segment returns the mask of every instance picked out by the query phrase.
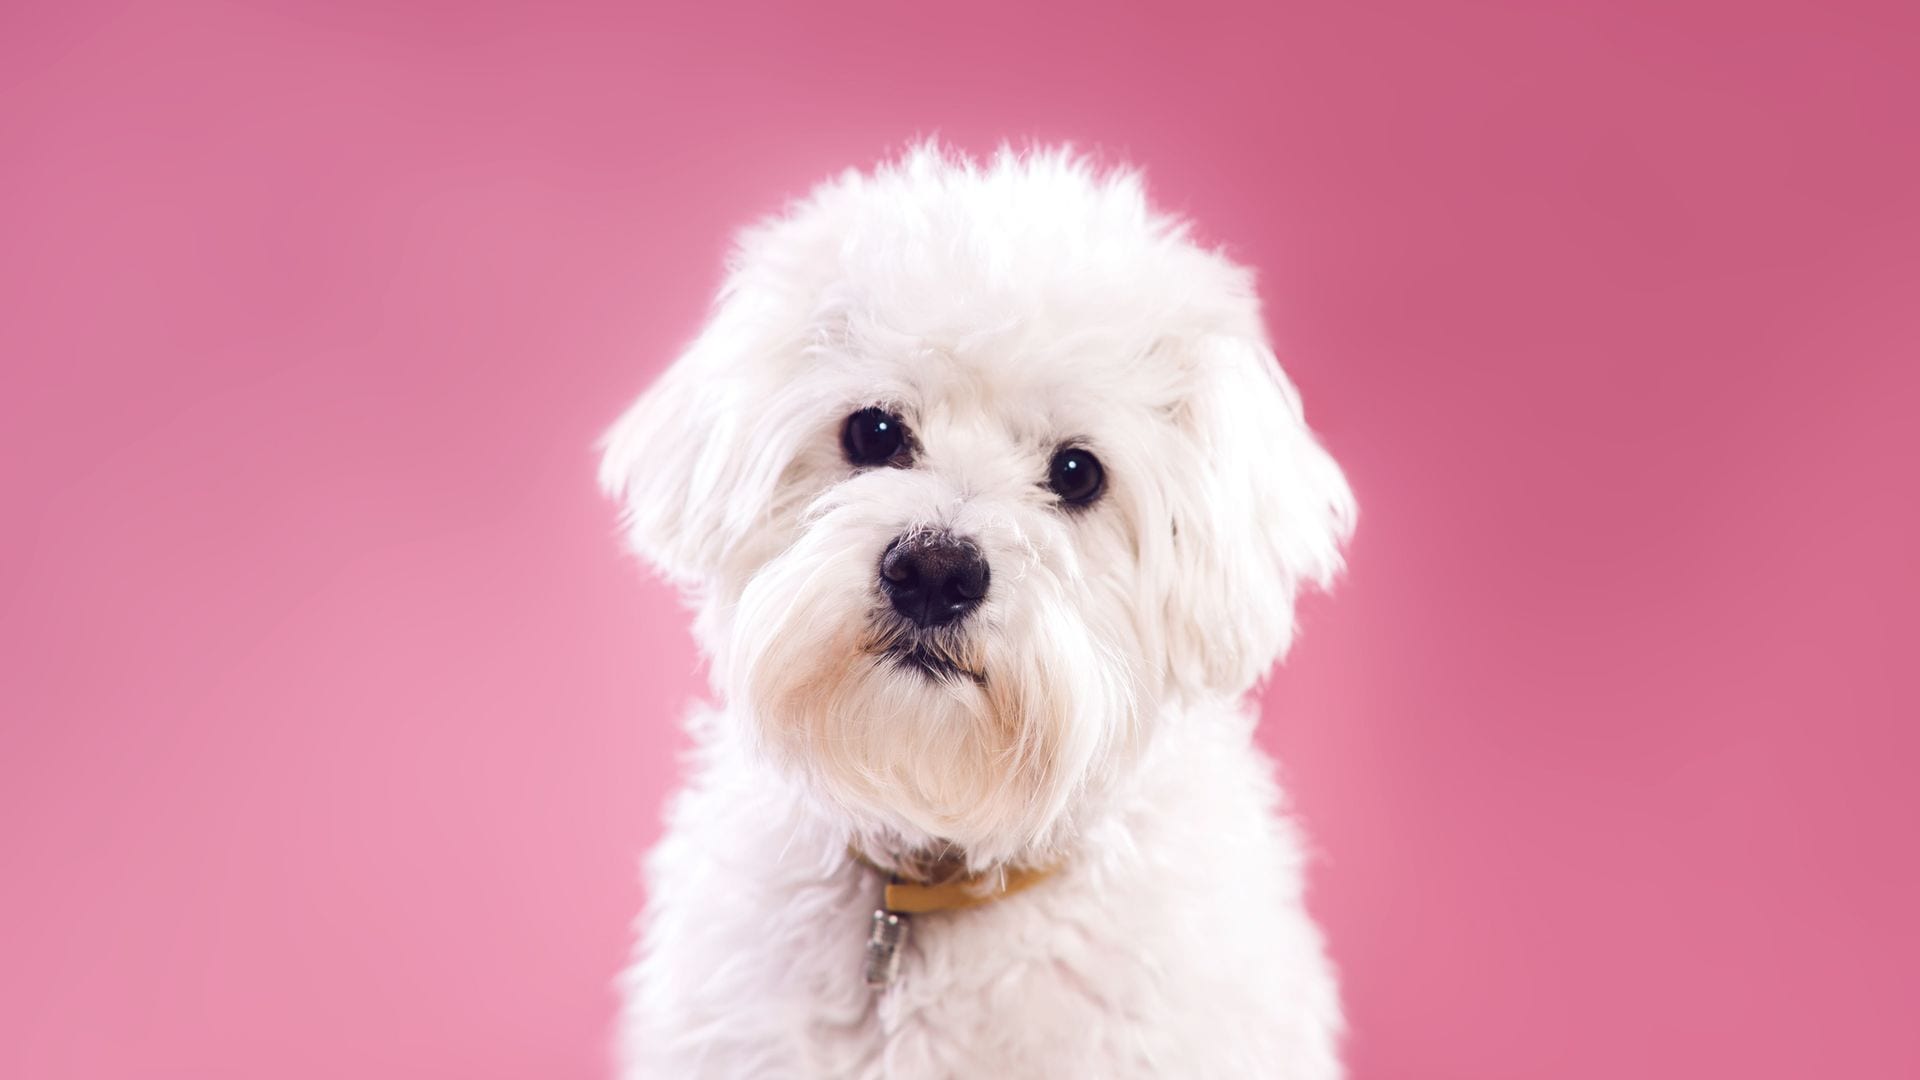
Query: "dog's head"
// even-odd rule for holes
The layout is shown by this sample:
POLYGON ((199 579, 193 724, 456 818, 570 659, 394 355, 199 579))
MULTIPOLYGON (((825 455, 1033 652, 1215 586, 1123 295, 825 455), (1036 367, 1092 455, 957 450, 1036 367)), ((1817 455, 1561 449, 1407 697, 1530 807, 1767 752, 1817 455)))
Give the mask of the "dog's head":
POLYGON ((1355 510, 1340 471, 1305 426, 1300 405, 1267 345, 1249 272, 1192 242, 1179 222, 1151 211, 1136 175, 1101 173, 1065 152, 999 156, 983 167, 926 146, 868 176, 849 172, 740 238, 728 280, 701 335, 608 434, 601 480, 623 503, 630 544, 690 593, 716 685, 762 749, 806 781, 860 835, 894 843, 957 843, 980 863, 1043 849, 1062 838, 1079 803, 1123 770, 1169 703, 1244 694, 1288 646, 1297 591, 1333 577, 1355 510))

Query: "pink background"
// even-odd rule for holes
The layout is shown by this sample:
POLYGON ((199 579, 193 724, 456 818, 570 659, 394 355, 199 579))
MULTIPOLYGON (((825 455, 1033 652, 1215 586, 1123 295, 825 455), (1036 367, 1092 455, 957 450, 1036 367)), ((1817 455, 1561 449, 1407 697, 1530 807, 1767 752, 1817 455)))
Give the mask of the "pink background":
POLYGON ((1346 978, 1356 1078, 1920 1076, 1920 800, 1916 800, 1920 403, 1920 23, 1910 5, 1746 3, 1201 5, 1149 16, 1124 5, 877 5, 724 11, 719 5, 45 4, 0 11, 0 1076, 593 1078, 605 1072, 614 975, 641 897, 634 868, 674 772, 675 714, 701 683, 675 599, 622 558, 592 480, 592 440, 698 324, 730 226, 924 131, 982 150, 1003 136, 1072 139, 1145 166, 1160 197, 1259 267, 1291 368, 1365 508, 1347 585, 1305 609, 1306 638, 1269 693, 1266 730, 1322 852, 1312 894, 1346 978))

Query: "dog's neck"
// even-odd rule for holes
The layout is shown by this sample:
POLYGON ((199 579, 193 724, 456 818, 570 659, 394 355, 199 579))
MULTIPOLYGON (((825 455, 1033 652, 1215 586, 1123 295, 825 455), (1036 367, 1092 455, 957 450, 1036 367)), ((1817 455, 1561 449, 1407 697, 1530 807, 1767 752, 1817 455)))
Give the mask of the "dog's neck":
POLYGON ((1058 867, 997 865, 982 871, 970 871, 963 853, 950 844, 934 849, 911 849, 880 862, 852 843, 847 851, 854 861, 878 873, 885 881, 881 907, 893 914, 919 914, 979 906, 1020 891, 1051 876, 1058 867))
POLYGON ((925 885, 942 885, 973 875, 965 851, 958 846, 947 842, 917 847, 882 844, 851 844, 848 849, 854 859, 878 871, 904 881, 925 885))
POLYGON ((880 873, 902 881, 926 885, 941 885, 958 881, 984 879, 998 873, 1024 873, 1055 868, 1067 860, 1068 856, 1060 847, 1031 848, 1006 854, 984 856, 979 850, 970 850, 953 841, 939 840, 914 842, 890 833, 861 833, 847 839, 845 848, 854 860, 880 873))

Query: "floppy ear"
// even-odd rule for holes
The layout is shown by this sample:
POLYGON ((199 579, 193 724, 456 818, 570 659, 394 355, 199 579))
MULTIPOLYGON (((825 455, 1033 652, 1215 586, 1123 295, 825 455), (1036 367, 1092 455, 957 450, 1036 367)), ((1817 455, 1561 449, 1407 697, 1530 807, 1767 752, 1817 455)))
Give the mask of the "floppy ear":
POLYGON ((1263 341, 1228 335, 1208 335, 1190 347, 1195 388, 1175 416, 1194 445, 1193 476, 1182 477, 1169 497, 1175 570, 1167 596, 1169 670, 1176 680, 1189 686, 1236 694, 1249 689, 1287 649, 1294 630, 1294 601, 1304 586, 1328 587, 1343 566, 1341 549, 1355 525, 1356 505, 1342 472, 1308 429, 1298 395, 1263 341))
POLYGON ((707 325, 685 353, 636 401, 603 438, 599 480, 604 491, 623 505, 622 519, 629 546, 677 584, 691 589, 711 580, 766 513, 785 464, 779 440, 760 437, 778 354, 798 350, 795 321, 778 301, 759 296, 736 281, 723 292, 707 325))

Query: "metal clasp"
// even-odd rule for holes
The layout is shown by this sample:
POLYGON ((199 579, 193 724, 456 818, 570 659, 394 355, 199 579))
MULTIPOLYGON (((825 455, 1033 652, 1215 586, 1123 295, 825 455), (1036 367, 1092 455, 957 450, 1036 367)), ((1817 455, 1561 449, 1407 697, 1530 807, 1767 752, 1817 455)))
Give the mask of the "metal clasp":
POLYGON ((875 910, 865 955, 865 982, 870 990, 883 990, 897 979, 900 962, 900 952, 907 939, 910 923, 909 915, 880 908, 875 910))

